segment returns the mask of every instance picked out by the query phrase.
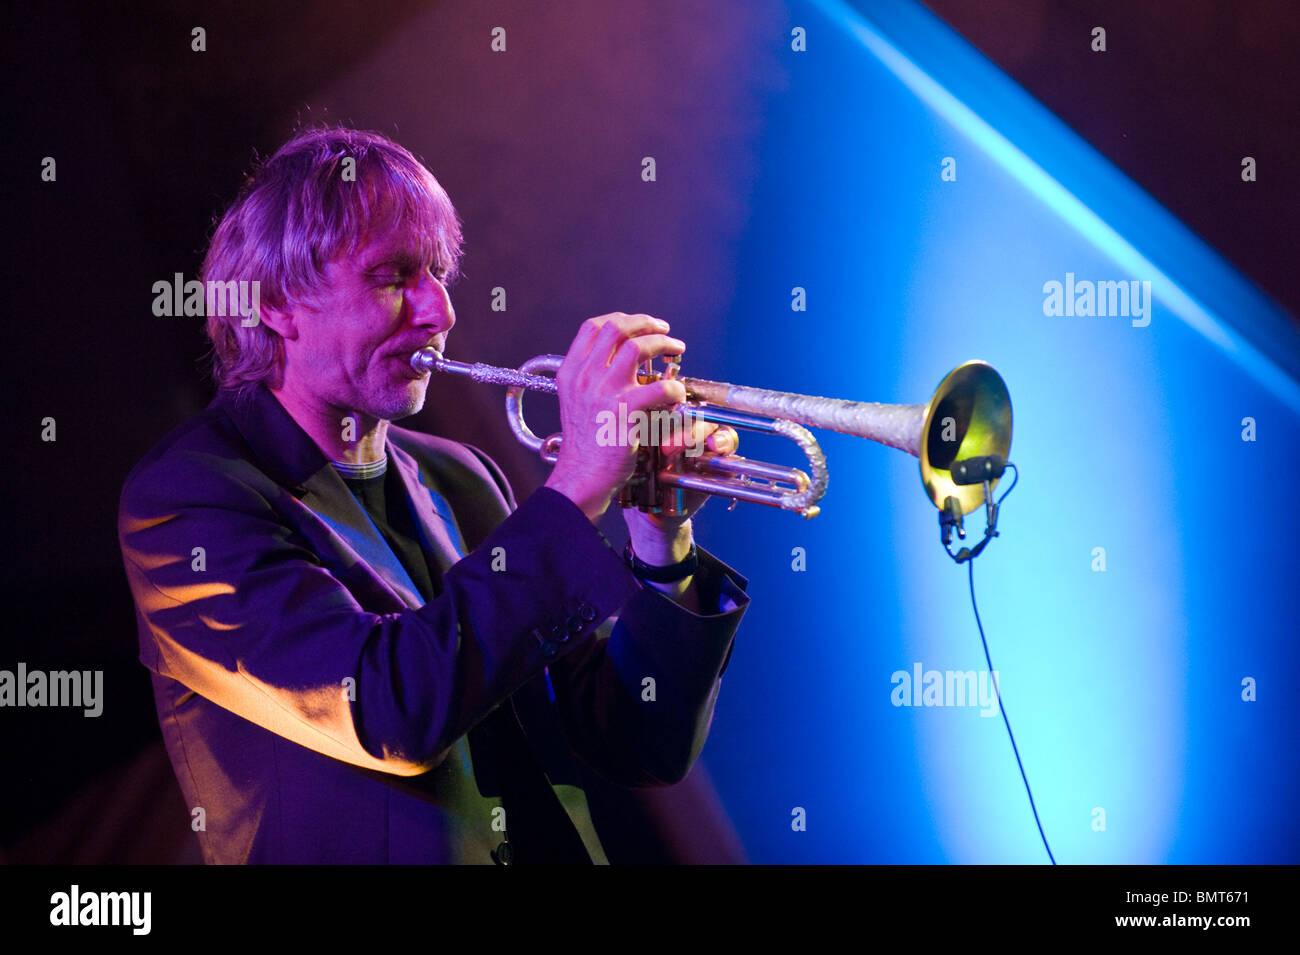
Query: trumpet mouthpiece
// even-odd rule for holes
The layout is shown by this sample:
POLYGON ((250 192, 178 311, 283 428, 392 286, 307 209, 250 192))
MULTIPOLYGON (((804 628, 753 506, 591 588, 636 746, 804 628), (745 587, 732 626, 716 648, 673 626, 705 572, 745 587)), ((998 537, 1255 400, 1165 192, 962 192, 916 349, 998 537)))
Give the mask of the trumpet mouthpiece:
POLYGON ((432 371, 436 368, 436 364, 443 359, 442 354, 432 347, 426 347, 415 352, 410 359, 411 366, 418 371, 432 371))

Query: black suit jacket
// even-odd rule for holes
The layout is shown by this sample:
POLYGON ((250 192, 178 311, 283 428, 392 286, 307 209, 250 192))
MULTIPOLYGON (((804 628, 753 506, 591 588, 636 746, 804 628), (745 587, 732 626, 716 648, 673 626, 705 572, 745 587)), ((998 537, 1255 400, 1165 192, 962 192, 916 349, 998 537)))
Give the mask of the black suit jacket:
POLYGON ((265 388, 220 392, 206 410, 168 435, 130 473, 121 496, 118 535, 137 611, 142 663, 151 670, 161 729, 208 862, 486 863, 506 836, 527 861, 602 859, 572 756, 622 787, 666 785, 684 778, 704 743, 736 628, 747 605, 746 580, 701 548, 697 579, 708 614, 692 613, 632 576, 604 537, 569 499, 543 486, 518 507, 502 473, 481 450, 390 425, 387 450, 411 501, 425 556, 442 592, 426 603, 363 509, 318 448, 265 388))

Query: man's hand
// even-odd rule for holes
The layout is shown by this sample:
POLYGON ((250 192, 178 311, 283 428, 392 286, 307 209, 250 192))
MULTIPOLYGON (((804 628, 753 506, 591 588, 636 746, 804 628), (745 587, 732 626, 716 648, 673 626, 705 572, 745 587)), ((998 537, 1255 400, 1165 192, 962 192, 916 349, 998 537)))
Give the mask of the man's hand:
POLYGON ((686 344, 667 335, 669 324, 646 314, 611 313, 584 321, 557 374, 563 440, 556 465, 545 485, 568 496, 595 524, 607 508, 614 493, 634 474, 638 446, 597 441, 605 411, 616 425, 620 418, 632 413, 671 407, 686 400, 686 389, 680 382, 666 379, 644 385, 637 383, 637 370, 644 361, 664 355, 681 355, 686 344))
MULTIPOLYGON (((645 513, 634 507, 627 508, 623 512, 634 554, 642 561, 653 566, 664 566, 680 562, 688 556, 693 540, 691 517, 712 495, 699 491, 684 491, 682 515, 669 516, 645 513)), ((702 444, 709 450, 724 454, 734 453, 738 445, 738 436, 732 428, 691 419, 690 446, 698 447, 702 444)), ((694 577, 687 577, 675 582, 663 583, 647 581, 645 585, 658 590, 693 612, 701 613, 698 590, 693 585, 694 577)), ((688 443, 684 439, 661 445, 670 466, 686 450, 688 443)))
MULTIPOLYGON (((688 449, 702 449, 719 454, 734 454, 738 448, 739 436, 732 428, 697 419, 688 418, 688 428, 661 445, 665 466, 676 470, 678 461, 682 461, 682 470, 688 468, 691 455, 687 454, 688 449)), ((631 507, 624 511, 635 549, 639 539, 650 545, 656 536, 667 539, 680 537, 678 530, 713 496, 703 491, 685 490, 682 494, 682 513, 678 515, 651 514, 631 507)), ((648 563, 672 563, 683 558, 690 542, 688 537, 682 554, 672 560, 658 560, 650 556, 653 552, 648 545, 644 552, 637 549, 637 555, 648 563)))

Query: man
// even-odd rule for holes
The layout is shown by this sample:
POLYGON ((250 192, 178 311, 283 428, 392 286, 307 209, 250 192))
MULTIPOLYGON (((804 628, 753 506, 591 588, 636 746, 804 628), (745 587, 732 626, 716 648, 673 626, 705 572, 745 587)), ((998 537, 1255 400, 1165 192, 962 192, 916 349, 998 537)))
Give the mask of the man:
MULTIPOLYGON (((617 313, 583 322, 558 375, 564 446, 546 485, 518 506, 500 469, 478 449, 389 424, 422 408, 429 377, 410 368, 411 353, 429 345, 441 350, 456 319, 445 286, 454 277, 462 243, 456 212, 436 179, 406 150, 379 134, 324 128, 295 136, 252 176, 215 231, 203 268, 204 282, 256 281, 257 313, 207 316, 218 395, 205 411, 171 433, 132 470, 122 493, 118 533, 138 616, 142 662, 150 669, 162 732, 208 863, 604 862, 579 783, 589 769, 623 787, 666 785, 683 779, 703 745, 736 628, 748 602, 745 579, 693 543, 689 516, 706 498, 687 494, 682 518, 625 511, 632 554, 617 555, 595 525, 634 470, 636 448, 602 446, 596 425, 601 412, 665 408, 685 398, 680 382, 637 383, 642 361, 684 351, 658 318, 617 313)), ((700 424, 690 436, 723 454, 735 450, 735 433, 700 424)))

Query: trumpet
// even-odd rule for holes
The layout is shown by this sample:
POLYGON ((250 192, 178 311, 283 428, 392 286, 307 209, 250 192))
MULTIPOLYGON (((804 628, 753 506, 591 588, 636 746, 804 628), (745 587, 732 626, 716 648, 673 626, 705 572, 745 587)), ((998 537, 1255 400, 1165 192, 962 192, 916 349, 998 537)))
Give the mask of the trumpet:
MULTIPOLYGON (((825 454, 806 425, 865 438, 918 457, 923 488, 940 511, 967 513, 984 503, 997 478, 973 484, 967 475, 951 473, 963 461, 995 455, 1005 462, 1011 446, 1012 416, 1009 394, 1001 376, 984 361, 968 361, 951 370, 926 404, 904 405, 854 401, 790 393, 679 376, 677 356, 669 356, 665 373, 654 372, 647 361, 637 376, 642 384, 670 377, 684 383, 688 399, 674 410, 685 416, 747 430, 778 434, 795 442, 806 457, 808 471, 726 454, 676 455, 670 465, 655 445, 640 447, 636 473, 619 492, 619 505, 668 514, 681 513, 683 492, 689 490, 772 506, 810 518, 817 516, 829 479, 825 454)), ((522 409, 525 391, 559 394, 555 377, 565 356, 539 354, 516 369, 450 360, 431 347, 412 354, 413 369, 466 377, 478 383, 507 386, 506 419, 517 440, 554 466, 563 440, 559 433, 541 439, 528 426, 522 409)))

